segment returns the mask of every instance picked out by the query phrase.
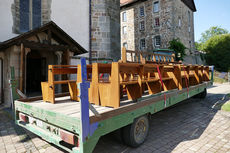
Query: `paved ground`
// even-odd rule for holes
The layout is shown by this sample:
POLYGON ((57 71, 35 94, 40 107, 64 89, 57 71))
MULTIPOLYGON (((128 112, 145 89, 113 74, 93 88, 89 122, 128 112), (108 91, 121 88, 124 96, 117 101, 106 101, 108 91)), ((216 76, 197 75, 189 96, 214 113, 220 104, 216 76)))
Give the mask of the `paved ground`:
MULTIPOLYGON (((143 153, 160 152, 166 153, 173 152, 177 153, 184 152, 189 152, 211 153, 218 152, 223 153, 230 152, 230 113, 219 110, 220 106, 226 101, 225 94, 230 93, 230 85, 217 85, 208 90, 208 97, 204 100, 194 99, 190 99, 178 105, 153 115, 150 121, 151 126, 149 135, 145 143, 140 148, 131 148, 121 144, 123 143, 112 134, 107 135, 101 138, 94 151, 96 153, 113 153, 145 152, 143 153)), ((47 152, 51 153, 64 152, 61 150, 51 145, 27 131, 17 126, 15 126, 9 115, 0 110, 0 153, 7 152, 7 153, 16 152, 20 153, 29 152, 47 152)))

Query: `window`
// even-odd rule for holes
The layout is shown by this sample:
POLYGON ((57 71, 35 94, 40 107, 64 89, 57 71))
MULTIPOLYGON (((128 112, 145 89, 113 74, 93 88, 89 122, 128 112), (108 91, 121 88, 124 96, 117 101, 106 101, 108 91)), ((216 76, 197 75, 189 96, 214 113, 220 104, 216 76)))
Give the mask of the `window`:
POLYGON ((178 22, 178 26, 181 27, 181 19, 179 18, 178 22))
POLYGON ((191 30, 191 14, 189 10, 188 12, 188 31, 190 34, 191 30))
POLYGON ((145 49, 146 45, 145 38, 141 39, 140 40, 140 50, 145 49))
POLYGON ((125 34, 127 33, 127 27, 125 26, 124 25, 122 29, 124 35, 125 34))
POLYGON ((30 30, 41 26, 41 7, 41 0, 32 0, 34 1, 26 0, 20 0, 20 23, 19 27, 20 31, 18 32, 22 33, 26 32, 30 30), (31 3, 32 1, 32 5, 31 3))
POLYGON ((123 12, 122 15, 122 21, 125 22, 127 21, 127 16, 126 12, 123 12))
POLYGON ((159 1, 155 2, 154 1, 153 7, 153 11, 154 13, 159 12, 159 1))
POLYGON ((141 21, 139 27, 140 31, 144 31, 145 29, 145 22, 143 21, 141 21))
POLYGON ((145 15, 145 11, 143 6, 141 7, 140 8, 140 17, 146 16, 145 15))
POLYGON ((124 41, 123 46, 124 47, 127 49, 128 49, 128 45, 126 41, 125 43, 124 41))
POLYGON ((160 19, 159 18, 155 18, 154 21, 154 27, 159 27, 160 25, 160 19))
POLYGON ((154 45, 157 47, 161 46, 161 40, 160 36, 155 36, 154 41, 154 45))
POLYGON ((41 9, 42 11, 41 6, 41 0, 33 0, 32 3, 32 8, 33 6, 32 11, 32 25, 33 29, 36 28, 40 27, 41 25, 41 12, 42 14, 41 9))

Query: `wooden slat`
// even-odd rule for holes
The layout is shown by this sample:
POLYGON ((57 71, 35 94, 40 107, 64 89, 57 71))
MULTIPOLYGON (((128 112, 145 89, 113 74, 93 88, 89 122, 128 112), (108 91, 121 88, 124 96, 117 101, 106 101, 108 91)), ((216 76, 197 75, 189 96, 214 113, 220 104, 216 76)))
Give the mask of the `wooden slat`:
POLYGON ((54 85, 59 84, 68 84, 70 82, 78 82, 75 80, 62 80, 60 81, 54 81, 53 83, 54 85))
POLYGON ((56 75, 59 74, 57 75, 64 74, 77 74, 77 68, 53 68, 52 71, 54 75, 56 75))

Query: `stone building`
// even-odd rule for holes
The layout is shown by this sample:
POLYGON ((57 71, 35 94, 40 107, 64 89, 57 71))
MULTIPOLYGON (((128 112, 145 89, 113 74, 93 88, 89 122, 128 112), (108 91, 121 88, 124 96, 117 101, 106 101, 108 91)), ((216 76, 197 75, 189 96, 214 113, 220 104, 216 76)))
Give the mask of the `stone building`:
MULTIPOLYGON (((87 50, 92 50, 92 57, 99 58, 111 58, 114 60, 120 59, 120 0, 64 0, 66 1, 61 0, 0 0, 0 16, 1 20, 0 27, 0 42, 7 40, 28 31, 40 26, 50 21, 54 21, 58 25, 65 31, 75 40, 82 46, 87 50), (91 1, 91 11, 89 10, 90 6, 91 1), (92 24, 89 23, 91 19, 92 24)), ((88 55, 84 55, 87 57, 88 55)))
MULTIPOLYGON (((40 81, 45 79, 48 64, 68 64, 67 62, 60 62, 60 57, 70 62, 69 64, 79 64, 79 56, 71 56, 75 53, 74 55, 91 51, 95 61, 101 60, 107 58, 111 58, 116 61, 116 60, 120 59, 120 0, 60 0, 0 0, 0 19, 1 17, 0 27, 0 103, 4 102, 8 106, 10 102, 10 88, 8 83, 10 76, 10 68, 11 66, 15 67, 16 77, 18 80, 22 80, 19 86, 23 93, 27 94, 33 92, 39 92, 40 81), (22 45, 25 47, 26 53, 24 70, 20 71, 21 43, 28 40, 32 40, 35 41, 32 46, 36 47, 31 49, 31 41, 28 48, 28 41, 22 45), (42 72, 42 76, 38 75, 39 79, 30 83, 27 81, 32 78, 26 75, 30 74, 36 78, 33 74, 35 69, 27 69, 26 65, 36 65, 39 73, 41 70, 40 66, 35 61, 42 64, 42 72), (54 32, 50 36, 42 30, 38 32, 36 29, 44 29, 44 25, 46 28, 51 26, 54 32), (71 51, 73 45, 83 52, 71 51), (70 55, 67 60, 67 49, 70 49, 70 55), (29 90, 31 84, 36 91, 29 90), (52 43, 47 45, 49 36, 52 43), (53 25, 55 21, 59 28, 53 25), (34 64, 29 64, 26 62, 34 62, 34 64), (43 49, 36 48, 38 45, 43 49), (34 86, 32 85, 37 82, 34 86)), ((89 57, 88 52, 84 56, 89 57)))
MULTIPOLYGON (((6 106, 9 106, 11 101, 11 95, 9 81, 11 77, 11 67, 14 67, 15 71, 15 79, 17 80, 19 89, 28 96, 34 96, 41 95, 41 81, 47 81, 48 77, 48 65, 69 65, 71 62, 71 57, 75 55, 86 53, 87 51, 59 27, 53 22, 50 22, 40 27, 3 42, 0 45, 0 103, 4 101, 6 106)), ((54 90, 62 91, 61 85, 54 90)))
POLYGON ((115 61, 118 61, 120 58, 120 0, 92 0, 92 34, 91 32, 92 40, 92 57, 101 58, 111 58, 115 61))
POLYGON ((181 41, 187 48, 186 52, 188 55, 193 53, 195 49, 194 34, 194 23, 193 14, 196 10, 196 8, 193 0, 121 0, 121 46, 126 46, 130 50, 135 50, 152 51, 155 49, 169 48, 169 41, 175 38, 179 38, 181 41))

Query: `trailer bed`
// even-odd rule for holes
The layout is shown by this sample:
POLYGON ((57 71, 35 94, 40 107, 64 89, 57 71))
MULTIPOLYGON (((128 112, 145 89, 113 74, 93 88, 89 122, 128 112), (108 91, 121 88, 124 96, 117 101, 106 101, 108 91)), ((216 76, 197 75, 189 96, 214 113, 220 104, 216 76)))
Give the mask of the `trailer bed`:
POLYGON ((144 95, 136 101, 129 101, 125 96, 121 103, 121 107, 117 108, 108 107, 104 107, 96 105, 93 105, 94 107, 100 115, 97 116, 89 110, 89 117, 90 125, 86 126, 89 132, 86 137, 84 133, 85 129, 83 127, 85 123, 86 118, 82 118, 81 109, 81 102, 71 101, 69 96, 67 96, 56 98, 56 102, 54 106, 54 104, 44 102, 41 97, 39 98, 23 99, 15 101, 16 119, 17 124, 40 136, 44 139, 64 149, 69 152, 79 153, 88 152, 92 152, 96 144, 100 137, 115 130, 125 126, 132 123, 134 119, 138 117, 147 113, 153 114, 193 96, 203 92, 204 90, 212 85, 212 81, 208 81, 201 84, 189 87, 188 89, 177 90, 177 89, 152 95, 144 95), (53 129, 60 131, 61 130, 65 130, 73 134, 78 137, 81 142, 78 147, 69 148, 62 144, 62 140, 59 133, 53 133, 53 129), (30 118, 34 118, 37 122, 37 126, 32 123, 27 124, 23 124, 19 118, 19 113, 25 114, 30 118))

